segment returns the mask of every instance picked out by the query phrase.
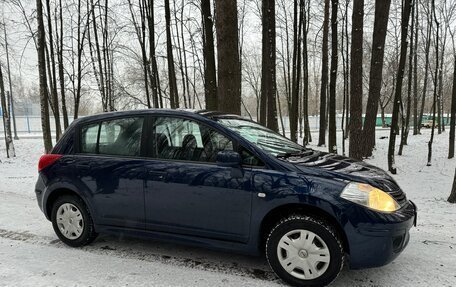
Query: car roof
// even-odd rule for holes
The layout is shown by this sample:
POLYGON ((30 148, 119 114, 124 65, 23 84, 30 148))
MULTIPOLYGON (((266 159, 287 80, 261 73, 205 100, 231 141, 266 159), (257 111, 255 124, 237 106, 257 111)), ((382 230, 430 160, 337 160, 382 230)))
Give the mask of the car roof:
POLYGON ((155 115, 153 114, 162 115, 172 115, 191 116, 198 115, 209 119, 226 118, 231 118, 242 119, 244 118, 238 115, 230 114, 218 111, 199 110, 187 109, 141 109, 143 110, 138 110, 118 111, 101 113, 93 115, 81 117, 75 122, 82 123, 91 121, 102 120, 108 118, 112 118, 125 116, 140 115, 155 115))

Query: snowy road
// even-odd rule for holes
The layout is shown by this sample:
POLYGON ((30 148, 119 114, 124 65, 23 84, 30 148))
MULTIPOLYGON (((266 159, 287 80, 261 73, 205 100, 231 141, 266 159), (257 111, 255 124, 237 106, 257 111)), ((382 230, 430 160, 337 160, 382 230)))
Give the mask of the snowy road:
MULTIPOLYGON (((55 235, 50 224, 38 208, 33 192, 36 174, 36 164, 41 151, 39 139, 24 139, 17 142, 17 159, 4 159, 3 145, 0 148, 0 286, 128 286, 276 286, 282 283, 275 278, 264 259, 244 256, 152 241, 105 236, 100 237, 91 245, 81 249, 73 249, 62 244, 55 235)), ((428 134, 420 136, 411 137, 402 157, 396 157, 399 175, 395 177, 410 198, 416 202, 419 208, 419 227, 412 229, 410 245, 396 261, 386 267, 357 271, 344 270, 333 286, 456 286, 456 275, 454 271, 456 264, 456 207, 445 202, 451 186, 456 160, 446 160, 447 133, 436 137, 433 167, 426 167, 426 151, 428 134)), ((385 169, 387 140, 378 140, 379 147, 374 158, 369 161, 385 169)))

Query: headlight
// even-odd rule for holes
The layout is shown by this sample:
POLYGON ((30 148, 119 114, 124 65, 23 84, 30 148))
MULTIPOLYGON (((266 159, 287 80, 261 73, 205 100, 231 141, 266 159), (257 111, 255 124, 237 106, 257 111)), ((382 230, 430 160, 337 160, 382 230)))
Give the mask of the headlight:
POLYGON ((388 194, 383 191, 368 184, 352 182, 346 186, 341 194, 341 197, 354 203, 382 212, 392 212, 398 210, 400 207, 398 203, 388 194))

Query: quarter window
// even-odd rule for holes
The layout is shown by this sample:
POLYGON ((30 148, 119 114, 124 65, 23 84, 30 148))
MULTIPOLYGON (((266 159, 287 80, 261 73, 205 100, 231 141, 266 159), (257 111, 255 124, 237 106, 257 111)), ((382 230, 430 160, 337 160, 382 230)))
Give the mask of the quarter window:
POLYGON ((81 152, 86 153, 96 153, 97 149, 97 142, 99 127, 99 123, 89 125, 82 128, 81 139, 81 152))

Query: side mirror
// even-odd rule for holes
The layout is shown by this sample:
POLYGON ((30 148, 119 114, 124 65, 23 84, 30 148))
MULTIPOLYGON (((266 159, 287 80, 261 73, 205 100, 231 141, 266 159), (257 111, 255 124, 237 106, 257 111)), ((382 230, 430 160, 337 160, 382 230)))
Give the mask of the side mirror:
POLYGON ((217 153, 216 159, 217 163, 219 166, 230 167, 240 167, 241 163, 241 157, 239 153, 234 151, 221 151, 217 153))

